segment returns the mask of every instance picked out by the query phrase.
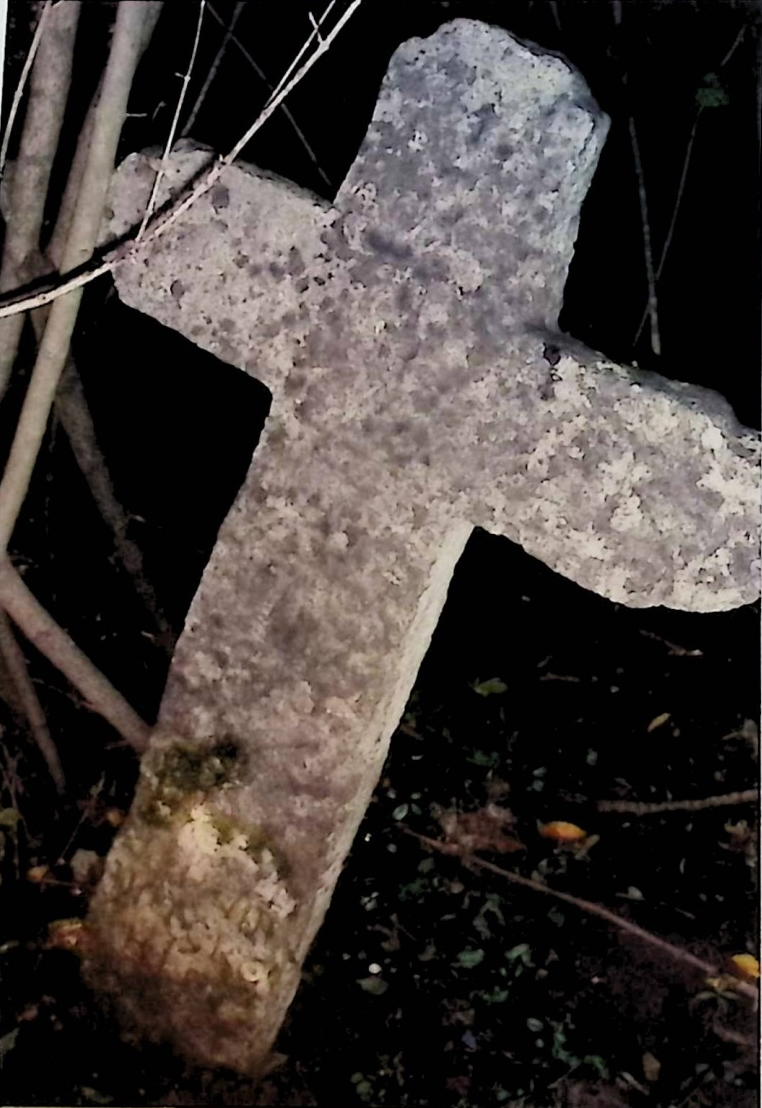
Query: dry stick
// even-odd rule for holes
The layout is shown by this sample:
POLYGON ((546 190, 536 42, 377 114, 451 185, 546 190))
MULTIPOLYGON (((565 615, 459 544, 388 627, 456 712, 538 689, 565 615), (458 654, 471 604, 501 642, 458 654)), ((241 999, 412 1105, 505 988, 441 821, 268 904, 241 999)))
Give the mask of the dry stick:
MULTIPOLYGON (((693 123, 687 147, 680 180, 678 187, 669 227, 661 252, 660 259, 655 274, 655 282, 658 282, 661 277, 667 256, 672 240, 684 192, 686 180, 699 120, 704 109, 700 106, 693 123)), ((633 345, 637 344, 649 313, 649 306, 647 305, 644 311, 636 333, 633 345)))
POLYGON ((33 64, 52 5, 52 0, 45 0, 44 5, 37 24, 31 45, 23 66, 19 81, 13 97, 8 119, 0 148, 0 180, 4 174, 10 137, 29 73, 33 64))
MULTIPOLYGON (((51 161, 57 147, 59 126, 54 126, 53 108, 31 131, 36 136, 47 125, 50 134, 45 145, 46 157, 27 140, 29 117, 37 103, 64 105, 70 76, 66 68, 66 55, 71 53, 78 3, 69 3, 55 7, 32 73, 30 97, 13 184, 19 186, 19 203, 12 205, 6 246, 13 233, 15 246, 13 260, 22 259, 29 268, 43 273, 43 262, 39 255, 39 242, 44 196, 47 189, 49 171, 43 175, 42 167, 51 161), (72 24, 67 42, 61 11, 72 24), (31 174, 23 170, 28 162, 34 168, 31 174)), ((171 627, 161 611, 154 592, 143 572, 141 550, 127 536, 129 522, 127 514, 115 495, 105 461, 98 445, 92 418, 73 358, 69 354, 55 398, 56 412, 70 441, 72 451, 102 517, 113 533, 116 554, 132 579, 137 591, 169 649, 172 637, 171 627)), ((85 169, 101 83, 98 87, 85 117, 47 253, 55 269, 59 268, 85 169)), ((31 313, 38 344, 41 340, 49 309, 43 308, 31 313)), ((17 323, 20 332, 23 315, 0 321, 0 361, 8 352, 8 343, 3 347, 1 341, 5 328, 17 323)), ((155 20, 146 20, 143 47, 147 46, 155 20)))
POLYGON ((35 741, 46 763, 51 776, 59 793, 64 793, 66 784, 65 778, 57 750, 47 725, 46 718, 27 668, 26 660, 13 632, 9 619, 5 611, 0 610, 0 653, 30 727, 35 741))
POLYGON ((145 574, 141 549, 128 536, 129 516, 116 496, 107 464, 99 446, 91 413, 74 359, 69 357, 60 380, 55 400, 55 411, 69 440, 77 464, 84 477, 96 508, 111 532, 116 556, 126 572, 161 638, 161 643, 166 653, 170 654, 176 637, 160 605, 154 589, 145 574))
POLYGON ((648 313, 650 318, 651 346, 653 353, 658 356, 661 354, 661 346, 658 319, 658 304, 656 290, 656 281, 654 273, 648 206, 644 175, 634 119, 630 114, 629 121, 629 129, 637 178, 643 235, 644 253, 648 290, 648 313))
MULTIPOLYGON (((680 207, 682 200, 691 156, 699 121, 704 110, 703 105, 699 105, 698 111, 694 120, 689 138, 682 170, 670 223, 661 252, 659 264, 656 270, 656 282, 660 279, 673 236, 680 207)), ((725 67, 746 33, 747 27, 742 26, 728 51, 720 62, 719 70, 725 67)), ((637 344, 648 316, 648 305, 644 310, 634 341, 633 345, 637 344)))
MULTIPOLYGON (((200 109, 216 76, 225 53, 233 35, 234 30, 245 6, 244 0, 238 0, 233 11, 229 25, 225 30, 224 36, 211 65, 185 125, 181 133, 181 138, 188 136, 193 127, 200 109)), ((208 8, 209 12, 217 21, 220 25, 224 26, 224 22, 209 3, 208 8)))
MULTIPOLYGON (((95 114, 92 142, 63 257, 64 268, 75 267, 91 255, 99 228, 135 68, 145 42, 145 22, 152 21, 161 7, 153 2, 123 2, 119 4, 101 95, 95 114)), ((82 293, 80 289, 52 305, 0 488, 0 550, 5 552, 27 489, 47 423, 58 380, 65 363, 82 293)), ((147 739, 148 727, 33 597, 4 557, 0 603, 24 632, 130 743, 142 749, 147 739)))
MULTIPOLYGON (((74 157, 58 209, 56 224, 45 252, 53 262, 56 270, 60 270, 60 261, 64 252, 86 166, 96 112, 102 89, 103 75, 101 75, 98 85, 90 103, 80 132, 74 157)), ((160 13, 160 4, 146 14, 142 30, 141 55, 149 44, 160 13)))
MULTIPOLYGON (((113 534, 115 552, 130 578, 146 609, 150 614, 168 652, 172 649, 174 637, 171 627, 160 607, 154 590, 144 573, 140 548, 128 536, 129 518, 115 494, 106 462, 98 444, 91 413, 74 359, 69 352, 55 398, 55 410, 69 439, 75 459, 85 479, 98 511, 113 534)), ((101 92, 101 80, 86 114, 47 253, 55 268, 60 269, 62 252, 69 233, 78 194, 84 174, 97 106, 101 92)), ((30 313, 39 343, 50 308, 46 307, 30 313)), ((154 18, 147 18, 144 24, 142 50, 147 47, 159 13, 157 8, 154 18)))
MULTIPOLYGON (((215 159, 189 189, 184 192, 167 210, 158 213, 151 219, 142 240, 118 244, 107 251, 99 263, 82 267, 73 276, 66 274, 49 287, 32 295, 20 294, 0 299, 6 301, 0 309, 0 318, 56 301, 63 296, 76 291, 139 253, 145 245, 164 234, 192 205, 214 185, 225 168, 232 163, 243 148, 271 116, 290 92, 328 49, 362 0, 351 0, 350 5, 330 33, 322 39, 314 52, 287 83, 281 82, 255 121, 224 157, 215 159)), ((314 31, 308 41, 315 37, 314 31)))
MULTIPOLYGON (((0 290, 12 288, 40 271, 39 243, 46 195, 53 163, 57 149, 70 85, 74 44, 80 11, 80 2, 72 2, 49 10, 49 4, 44 9, 26 62, 32 63, 29 98, 5 214, 5 237, 0 275, 0 290)), ((64 792, 65 780, 59 757, 26 665, 25 657, 14 635, 5 611, 0 610, 0 652, 21 709, 26 716, 33 737, 44 758, 58 791, 64 792)), ((17 355, 25 317, 20 315, 0 322, 0 399, 4 393, 17 355)), ((3 167, 13 123, 13 117, 8 122, 2 156, 3 167)), ((25 84, 27 68, 20 81, 19 89, 25 84)))
POLYGON ((150 729, 109 681, 95 666, 36 599, 7 559, 0 562, 0 603, 30 642, 54 665, 64 674, 85 699, 90 707, 104 717, 131 746, 141 753, 146 747, 150 729))
POLYGON ((182 86, 160 164, 155 177, 154 182, 147 206, 137 236, 138 240, 142 237, 149 219, 154 210, 161 181, 165 174, 167 160, 172 147, 180 116, 186 95, 198 49, 206 0, 199 0, 199 6, 196 30, 188 67, 182 79, 182 86))
POLYGON ((79 194, 86 169, 96 112, 102 90, 103 76, 102 74, 79 131, 76 148, 58 208, 55 225, 44 253, 52 264, 49 268, 56 272, 60 269, 60 262, 63 256, 75 211, 79 194))
MULTIPOLYGON (((456 853, 466 865, 474 865, 505 878, 511 882, 561 900, 581 910, 599 917, 619 928, 632 934, 678 961, 688 965, 699 971, 706 977, 718 977, 718 971, 715 967, 680 947, 676 946, 597 904, 548 887, 528 878, 504 869, 473 854, 463 855, 446 844, 419 834, 411 829, 403 826, 402 830, 438 852, 449 855, 456 853)), ((759 995, 757 989, 739 979, 733 983, 737 990, 754 999, 759 995)))
MULTIPOLYGON (((11 289, 40 274, 39 244, 45 203, 53 163, 58 146, 71 77, 73 51, 80 10, 79 1, 60 5, 52 10, 32 69, 29 98, 5 214, 6 230, 0 274, 0 291, 11 289)), ((20 315, 0 322, 0 399, 4 394, 17 354, 25 317, 20 315)))
MULTIPOLYGON (((89 259, 97 239, 132 80, 142 46, 142 25, 147 14, 156 5, 150 0, 120 0, 109 56, 104 76, 103 89, 96 111, 87 165, 62 260, 64 269, 73 268, 89 259)), ((39 350, 0 487, 0 551, 6 551, 27 488, 46 426, 59 378, 65 363, 82 293, 81 288, 53 303, 39 350)))
POLYGON ((757 788, 753 788, 728 794, 711 796, 699 799, 687 800, 677 800, 653 803, 619 800, 603 800, 598 802, 597 807, 599 811, 631 813, 638 815, 646 815, 672 811, 698 811, 704 809, 757 802, 759 794, 757 788))
MULTIPOLYGON (((329 188, 333 188, 329 178, 318 162, 317 156, 287 105, 283 104, 281 109, 318 173, 329 188)), ((264 72, 249 52, 232 32, 232 22, 231 29, 226 36, 226 40, 230 39, 267 88, 272 92, 273 86, 268 80, 264 72)), ((210 14, 222 24, 222 19, 210 3, 209 8, 210 14)), ((237 5, 236 12, 238 8, 244 5, 237 5)))
POLYGON ((0 117, 2 113, 3 93, 3 85, 5 65, 5 52, 7 37, 8 9, 7 0, 0 0, 0 117))

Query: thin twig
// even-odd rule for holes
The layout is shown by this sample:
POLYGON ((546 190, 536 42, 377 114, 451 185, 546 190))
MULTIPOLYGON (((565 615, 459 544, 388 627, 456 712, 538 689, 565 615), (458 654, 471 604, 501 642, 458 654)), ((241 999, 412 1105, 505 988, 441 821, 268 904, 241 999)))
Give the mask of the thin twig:
POLYGON ((174 141, 176 132, 198 50, 206 0, 199 0, 198 17, 193 45, 187 69, 182 79, 182 86, 160 164, 157 170, 149 200, 137 235, 139 241, 142 237, 149 220, 154 210, 160 184, 165 174, 167 161, 174 141))
MULTIPOLYGON (((673 236, 684 192, 689 166, 698 125, 703 110, 700 106, 694 120, 688 142, 680 179, 668 231, 662 248, 659 262, 655 274, 655 283, 660 280, 673 236)), ((649 304, 644 311, 634 339, 633 346, 638 342, 649 313, 649 304)))
POLYGON ((58 793, 64 793, 66 785, 65 778, 58 753, 47 724, 46 718, 27 668, 26 660, 12 629, 8 616, 4 610, 0 610, 0 653, 30 727, 34 739, 45 761, 58 793))
POLYGON ((203 195, 216 183, 224 169, 233 162, 243 148, 267 121, 288 95, 331 45, 362 0, 351 0, 350 5, 332 30, 320 43, 315 51, 285 85, 281 82, 255 121, 224 157, 213 160, 189 189, 182 193, 170 207, 151 218, 142 241, 122 242, 106 251, 99 262, 84 264, 52 282, 50 286, 31 295, 21 292, 0 298, 0 318, 56 301, 63 296, 76 291, 135 256, 148 244, 162 235, 203 195))
MULTIPOLYGON (((661 252, 655 276, 657 283, 661 276, 674 233, 676 223, 684 192, 689 165, 696 136, 698 124, 704 110, 703 105, 699 105, 690 133, 669 227, 661 252)), ((740 29, 728 51, 720 62, 719 69, 724 68, 743 39, 747 29, 745 24, 740 29)), ((634 341, 633 345, 637 344, 648 316, 648 305, 644 310, 634 341)))
POLYGON ((658 305, 654 270, 647 196, 643 169, 634 118, 630 114, 629 121, 629 130, 637 178, 643 236, 644 255, 648 288, 648 314, 650 318, 651 342, 652 351, 657 356, 661 354, 661 347, 658 318, 658 305))
POLYGON ((52 0, 46 0, 36 27, 31 45, 23 66, 19 81, 13 96, 8 119, 0 148, 0 181, 5 169, 8 148, 13 128, 28 77, 32 67, 52 5, 52 0))
MULTIPOLYGON (((74 44, 81 6, 78 1, 53 7, 31 73, 30 90, 18 152, 8 190, 7 209, 4 213, 6 226, 0 275, 0 291, 7 291, 47 271, 39 252, 44 210, 52 168, 58 147, 71 78, 74 44)), ((17 355, 25 317, 20 315, 0 322, 0 399, 4 393, 17 355)))
POLYGON ((146 747, 150 729, 123 697, 36 599, 7 559, 0 562, 0 604, 29 641, 54 665, 66 676, 92 709, 102 715, 132 747, 141 753, 146 747))
MULTIPOLYGON (((296 121, 289 107, 285 103, 280 106, 284 116, 288 121, 318 173, 329 188, 333 187, 330 179, 320 165, 317 156, 303 132, 296 121)), ((231 31, 228 36, 267 88, 272 92, 274 88, 264 72, 249 52, 231 31)), ((210 3, 209 8, 210 14, 222 24, 221 18, 210 3)))
POLYGON ((69 440, 74 457, 85 480, 96 507, 113 536, 115 554, 132 582, 136 592, 152 619, 165 651, 170 654, 174 641, 174 633, 160 605, 155 592, 144 572, 142 551, 128 536, 129 517, 115 493, 108 466, 98 443, 92 416, 74 359, 69 356, 61 378, 55 400, 55 411, 69 440))
MULTIPOLYGON (((676 960, 693 968, 706 977, 718 977, 718 971, 716 967, 691 953, 649 932, 628 920, 597 904, 551 888, 538 882, 507 870, 472 854, 464 856, 450 844, 446 844, 419 834, 402 825, 401 830, 438 852, 449 855, 457 854, 465 864, 492 872, 514 883, 560 900, 588 913, 596 916, 619 928, 632 934, 676 960)), ((756 1000, 759 991, 740 979, 733 984, 737 990, 756 1000)))
POLYGON ((2 116, 2 110, 4 89, 5 55, 8 25, 8 4, 7 0, 0 0, 0 119, 2 116))
POLYGON ((699 811, 704 809, 751 803, 755 803, 759 796, 758 789, 753 788, 728 794, 711 796, 692 800, 676 800, 652 803, 621 800, 600 800, 597 805, 599 811, 630 813, 637 815, 647 815, 673 811, 699 811))
MULTIPOLYGON (((60 273, 61 263, 87 162, 97 107, 100 99, 103 81, 103 74, 89 105, 84 122, 80 128, 75 155, 69 170, 65 187, 58 209, 55 228, 51 236, 45 252, 54 264, 46 270, 49 275, 51 267, 60 273)), ((157 5, 146 13, 142 33, 141 54, 147 49, 160 14, 161 5, 157 5)))
POLYGON ((639 633, 643 636, 662 643, 668 647, 668 654, 676 656, 697 657, 703 656, 703 652, 699 649, 689 649, 673 643, 666 639, 652 632, 641 629, 639 633))
MULTIPOLYGON (((200 109, 217 74, 227 48, 233 36, 233 32, 244 9, 245 5, 244 0, 238 0, 233 11, 229 25, 225 29, 225 33, 211 65, 181 134, 184 139, 189 135, 194 125, 200 109)), ((218 23, 224 27, 224 22, 214 9, 211 4, 207 5, 209 13, 218 23)))
MULTIPOLYGON (((91 256, 98 234, 134 72, 144 43, 142 31, 146 17, 154 14, 157 5, 151 0, 121 0, 104 77, 103 90, 96 109, 93 136, 89 149, 88 160, 62 262, 65 269, 76 268, 91 256)), ((65 364, 82 294, 81 287, 53 304, 38 352, 0 487, 0 550, 5 552, 26 493, 50 412, 59 378, 65 364)))

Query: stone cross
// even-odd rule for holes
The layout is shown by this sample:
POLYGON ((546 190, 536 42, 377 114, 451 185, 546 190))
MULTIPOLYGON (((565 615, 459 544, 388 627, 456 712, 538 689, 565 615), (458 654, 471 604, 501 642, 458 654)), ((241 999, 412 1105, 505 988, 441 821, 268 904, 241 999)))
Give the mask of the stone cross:
MULTIPOLYGON (((121 298, 266 383, 272 394, 271 414, 245 483, 222 528, 180 638, 130 820, 111 852, 91 913, 90 980, 114 996, 124 1018, 150 1035, 168 1038, 197 1061, 257 1073, 269 1052, 380 771, 445 598, 450 576, 474 525, 507 536, 558 572, 615 602, 710 611, 742 605, 757 596, 757 444, 715 394, 614 365, 554 333, 581 209, 606 133, 606 120, 569 64, 482 23, 458 20, 398 48, 389 67, 366 138, 333 205, 245 165, 234 168, 166 235, 116 272, 121 298)), ((154 177, 150 160, 133 156, 119 169, 110 235, 138 223, 154 177)), ((208 156, 193 150, 172 157, 168 188, 179 189, 208 156)))

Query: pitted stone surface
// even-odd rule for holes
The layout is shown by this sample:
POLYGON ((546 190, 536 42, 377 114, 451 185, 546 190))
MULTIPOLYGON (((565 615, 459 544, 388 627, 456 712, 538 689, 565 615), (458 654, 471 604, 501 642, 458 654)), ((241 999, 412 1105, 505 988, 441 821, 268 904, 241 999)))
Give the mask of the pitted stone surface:
MULTIPOLYGON (((563 60, 531 50, 495 28, 458 19, 425 40, 411 40, 393 56, 365 142, 332 206, 271 176, 237 166, 163 238, 116 272, 123 299, 262 380, 273 393, 272 411, 249 475, 222 529, 177 647, 146 772, 153 782, 160 753, 178 743, 204 748, 230 742, 245 754, 234 779, 203 793, 203 811, 239 827, 263 828, 276 847, 273 865, 295 906, 277 927, 277 972, 263 994, 262 978, 235 987, 236 1019, 225 996, 231 961, 213 942, 201 945, 188 888, 166 860, 182 849, 184 819, 202 803, 198 797, 162 830, 161 862, 150 867, 153 827, 141 813, 142 784, 130 827, 114 847, 92 917, 110 985, 128 997, 135 981, 159 1003, 131 1005, 131 1017, 207 1061, 255 1070, 269 1048, 298 980, 298 969, 322 917, 444 602, 451 573, 474 524, 505 535, 570 579, 618 602, 711 611, 747 603, 757 595, 758 446, 719 397, 619 367, 553 334, 585 196, 607 128, 580 77, 563 60), (164 882, 144 921, 133 912, 128 935, 108 936, 143 883, 164 882), (175 981, 172 958, 145 958, 179 940, 198 952, 196 977, 175 981), (168 999, 185 988, 182 1012, 168 999)), ((149 159, 134 157, 118 171, 110 234, 119 234, 138 221, 154 177, 149 159)), ((166 183, 174 191, 199 169, 204 153, 175 154, 166 183)))

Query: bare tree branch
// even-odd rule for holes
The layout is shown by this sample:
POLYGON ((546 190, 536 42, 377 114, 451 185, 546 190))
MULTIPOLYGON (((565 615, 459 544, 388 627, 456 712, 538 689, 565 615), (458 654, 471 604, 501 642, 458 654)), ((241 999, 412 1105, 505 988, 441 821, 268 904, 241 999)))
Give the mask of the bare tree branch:
MULTIPOLYGON (((0 298, 0 318, 56 301, 61 297, 74 292, 139 253, 146 244, 165 233, 192 204, 213 186, 226 166, 232 163, 244 147, 270 117, 290 92, 329 48, 345 24, 363 0, 351 0, 350 5, 330 33, 320 41, 315 51, 288 82, 281 82, 253 124, 224 157, 213 160, 195 183, 166 210, 158 213, 151 219, 142 240, 119 244, 106 251, 99 262, 70 268, 75 272, 67 272, 48 287, 31 295, 22 292, 0 298)), ((314 30, 308 42, 317 36, 314 30)))
MULTIPOLYGON (((216 76, 227 48, 233 36, 234 29, 245 7, 244 0, 237 0, 229 25, 225 30, 224 36, 211 65, 181 134, 181 137, 186 137, 192 129, 200 109, 216 76)), ((224 23, 222 19, 209 3, 208 8, 210 14, 224 27, 224 23)))
MULTIPOLYGON (((39 247, 44 209, 52 167, 59 141, 70 84, 74 45, 81 4, 76 0, 44 11, 37 28, 45 27, 31 73, 29 100, 25 115, 18 156, 15 160, 5 216, 6 229, 0 277, 0 291, 6 291, 42 273, 39 247)), ((23 314, 0 322, 0 399, 4 393, 17 354, 24 321, 23 314)))
POLYGON ((33 737, 46 763, 51 776, 59 793, 64 793, 66 783, 58 752, 51 736, 43 710, 28 672, 26 660, 13 632, 9 619, 5 611, 0 610, 0 653, 30 727, 33 737))
MULTIPOLYGON (((331 181, 320 165, 315 153, 287 105, 283 102, 281 109, 285 118, 287 119, 308 156, 314 165, 316 170, 328 187, 332 187, 331 181)), ((272 93, 273 87, 263 70, 233 32, 232 25, 225 39, 230 39, 261 80, 272 93)), ((209 8, 210 13, 221 25, 223 21, 210 3, 209 8)))
MULTIPOLYGON (((74 268, 89 259, 96 242, 134 72, 144 43, 143 26, 145 18, 156 6, 154 0, 120 0, 101 96, 96 111, 87 164, 62 262, 65 269, 74 268)), ((6 550, 33 471, 60 375, 65 363, 82 293, 80 288, 52 305, 0 487, 0 551, 6 550)))
POLYGON ((12 101, 8 119, 0 147, 0 179, 2 178, 5 168, 10 138, 29 74, 39 47, 52 6, 52 0, 45 0, 25 62, 12 101))
POLYGON ((90 707, 104 717, 131 746, 141 753, 146 747, 150 729, 109 681, 94 665, 31 593, 6 557, 0 564, 0 604, 29 641, 64 674, 85 699, 90 707))
POLYGON ((161 162, 156 174, 147 206, 137 236, 139 240, 144 233, 147 223, 154 210, 160 184, 165 174, 165 168, 173 143, 191 75, 197 54, 206 2, 206 0, 199 0, 199 6, 197 23, 194 40, 188 66, 182 80, 182 85, 175 112, 170 128, 161 162))

